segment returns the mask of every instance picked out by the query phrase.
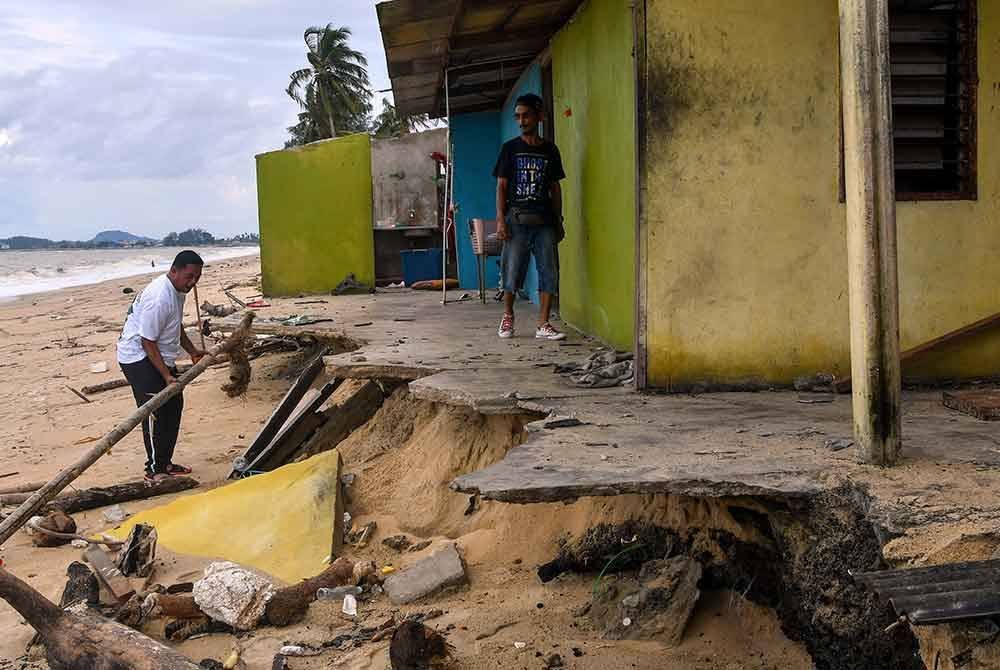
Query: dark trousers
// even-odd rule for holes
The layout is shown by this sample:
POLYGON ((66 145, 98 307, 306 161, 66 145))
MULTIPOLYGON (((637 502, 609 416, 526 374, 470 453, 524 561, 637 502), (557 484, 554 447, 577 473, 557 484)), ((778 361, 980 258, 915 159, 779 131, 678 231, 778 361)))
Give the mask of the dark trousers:
MULTIPOLYGON (((179 431, 183 406, 183 396, 179 393, 150 415, 142 424, 143 437, 147 458, 145 466, 147 472, 158 473, 166 473, 171 462, 179 431)), ((166 387, 165 381, 150 360, 146 358, 136 363, 124 364, 120 366, 125 377, 131 386, 136 402, 139 407, 166 387)), ((171 369, 175 376, 177 370, 171 369)))

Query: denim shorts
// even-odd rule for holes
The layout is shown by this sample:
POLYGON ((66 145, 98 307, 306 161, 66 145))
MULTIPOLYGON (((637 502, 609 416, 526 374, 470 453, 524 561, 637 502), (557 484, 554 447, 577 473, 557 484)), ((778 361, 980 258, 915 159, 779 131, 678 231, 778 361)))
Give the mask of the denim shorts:
POLYGON ((501 259, 503 288, 506 292, 515 293, 524 283, 530 257, 534 256, 539 282, 538 291, 557 295, 559 283, 558 245, 557 228, 553 225, 526 225, 513 223, 508 216, 507 225, 509 237, 504 243, 501 259))

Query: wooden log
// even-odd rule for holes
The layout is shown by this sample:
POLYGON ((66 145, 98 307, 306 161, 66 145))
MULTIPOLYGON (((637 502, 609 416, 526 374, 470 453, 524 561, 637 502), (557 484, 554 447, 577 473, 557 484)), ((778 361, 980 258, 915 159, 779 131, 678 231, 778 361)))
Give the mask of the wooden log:
POLYGON ((82 387, 81 391, 85 394, 91 395, 102 392, 115 389, 129 386, 129 382, 123 378, 112 380, 98 384, 86 386, 82 387))
POLYGON ((41 488, 45 482, 29 482, 29 483, 0 487, 0 495, 6 495, 20 493, 31 493, 41 488))
POLYGON ((61 496, 45 505, 45 509, 57 509, 70 514, 99 508, 115 504, 182 492, 197 487, 200 482, 190 477, 172 476, 163 478, 155 482, 139 481, 115 485, 108 487, 96 487, 61 496))
POLYGON ((198 670, 199 666, 162 644, 136 631, 93 614, 64 611, 6 570, 0 568, 0 597, 10 604, 40 635, 45 648, 49 667, 53 670, 79 670, 83 668, 90 670, 198 670))
POLYGON ((132 414, 92 447, 75 463, 61 472, 0 523, 0 546, 6 541, 48 502, 104 455, 117 443, 154 412, 179 393, 213 363, 219 354, 227 352, 236 346, 242 346, 243 340, 249 335, 254 314, 249 311, 243 318, 239 327, 231 336, 216 346, 177 380, 137 409, 132 414))
POLYGON ((286 626, 301 620, 307 611, 309 606, 316 598, 316 592, 321 588, 332 588, 349 584, 353 579, 354 563, 345 557, 340 557, 328 568, 318 575, 304 580, 294 585, 279 589, 268 602, 265 611, 265 619, 273 626, 286 626))
POLYGON ((83 553, 83 558, 93 569, 99 580, 115 598, 118 602, 123 603, 135 594, 135 589, 112 561, 109 555, 95 545, 90 545, 83 553))
POLYGON ((898 286, 894 170, 890 84, 888 0, 839 0, 847 236, 854 428, 859 460, 868 464, 893 465, 901 452, 901 383, 899 345, 898 286))

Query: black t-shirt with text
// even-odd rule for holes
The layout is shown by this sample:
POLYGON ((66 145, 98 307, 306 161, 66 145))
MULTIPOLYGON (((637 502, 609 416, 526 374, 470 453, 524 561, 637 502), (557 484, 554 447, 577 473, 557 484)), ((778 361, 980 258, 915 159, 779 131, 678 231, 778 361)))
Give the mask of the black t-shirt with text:
POLYGON ((544 139, 540 145, 530 145, 519 136, 503 145, 492 174, 496 178, 504 177, 508 180, 507 201, 508 206, 547 214, 552 212, 550 189, 552 183, 565 178, 564 171, 559 150, 553 142, 544 139))

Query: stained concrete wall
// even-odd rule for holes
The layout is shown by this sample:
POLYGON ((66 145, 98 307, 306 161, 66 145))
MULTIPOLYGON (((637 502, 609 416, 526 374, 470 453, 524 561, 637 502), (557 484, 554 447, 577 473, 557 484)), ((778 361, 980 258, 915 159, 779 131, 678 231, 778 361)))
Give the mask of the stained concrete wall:
MULTIPOLYGON (((647 0, 646 9, 647 94, 644 229, 647 257, 648 368, 650 385, 681 389, 696 383, 789 382, 796 376, 821 371, 849 375, 848 299, 844 207, 839 201, 840 142, 837 1, 801 2, 793 0, 762 0, 755 3, 647 0)), ((990 37, 1000 31, 1000 4, 981 2, 979 13, 979 202, 900 202, 898 209, 901 338, 904 350, 1000 310, 1000 237, 994 214, 1000 205, 1000 164, 988 158, 1000 143, 1000 42, 990 37)), ((992 374, 1000 371, 1000 333, 977 337, 904 367, 904 376, 927 378, 992 374)))
POLYGON ((374 204, 374 221, 376 226, 413 225, 434 225, 439 223, 436 177, 436 162, 429 156, 434 152, 445 153, 447 130, 435 129, 419 133, 411 133, 398 138, 372 140, 371 152, 374 204))
POLYGON ((283 296, 330 291, 351 272, 361 282, 372 285, 374 281, 374 261, 372 219, 371 141, 367 134, 357 134, 257 156, 258 213, 261 242, 262 285, 265 295, 283 296))
POLYGON ((567 177, 563 184, 566 237, 560 248, 561 280, 560 313, 569 323, 623 350, 632 350, 634 330, 635 267, 635 84, 633 57, 633 15, 629 4, 615 0, 587 0, 575 18, 555 36, 551 45, 556 141, 561 151, 567 177))

